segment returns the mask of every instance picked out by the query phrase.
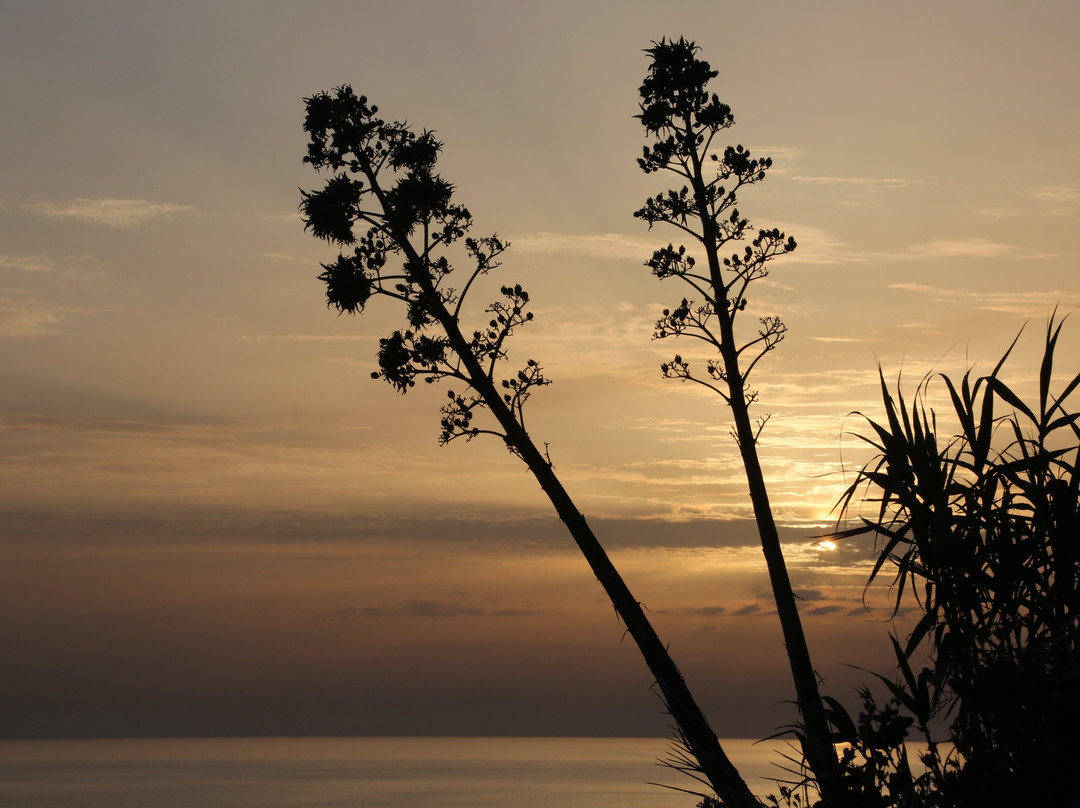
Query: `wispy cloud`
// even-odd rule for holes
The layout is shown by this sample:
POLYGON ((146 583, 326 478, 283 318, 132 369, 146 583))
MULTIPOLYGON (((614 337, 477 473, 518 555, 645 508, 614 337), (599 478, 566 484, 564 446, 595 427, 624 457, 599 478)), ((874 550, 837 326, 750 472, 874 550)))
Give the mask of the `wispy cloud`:
MULTIPOLYGON (((573 235, 545 232, 519 235, 509 238, 513 249, 531 253, 568 253, 584 258, 602 258, 620 260, 633 260, 637 263, 652 255, 664 238, 676 244, 686 242, 685 238, 673 231, 669 233, 658 230, 656 234, 642 236, 612 233, 584 235, 573 235)), ((759 228, 769 229, 776 227, 796 237, 800 248, 787 260, 800 263, 821 264, 845 263, 866 260, 848 245, 836 239, 821 229, 802 225, 787 225, 766 220, 754 223, 759 228)), ((687 244, 688 249, 693 252, 693 245, 687 244)))
POLYGON ((794 235, 800 247, 787 259, 793 263, 816 264, 840 264, 867 263, 880 264, 884 263, 971 258, 990 259, 1016 259, 1033 260, 1057 257, 1056 253, 1040 251, 979 237, 944 239, 912 244, 892 250, 863 250, 844 242, 817 228, 794 225, 787 225, 780 228, 794 235))
POLYGON ((828 265, 835 264, 860 263, 867 260, 867 255, 856 250, 849 244, 836 238, 823 229, 804 225, 763 221, 759 226, 763 228, 777 228, 796 239, 798 246, 797 250, 783 260, 796 264, 828 265))
POLYGON ((1035 259, 1057 257, 1054 253, 1042 252, 979 237, 944 239, 912 244, 892 250, 863 250, 839 239, 819 228, 791 223, 763 222, 762 227, 776 227, 795 237, 799 248, 786 260, 793 263, 824 264, 877 263, 901 261, 914 261, 959 258, 1012 258, 1035 259))
POLYGON ((1080 207, 1080 188, 1073 186, 1043 186, 1029 190, 1029 196, 1037 205, 1041 206, 1041 212, 1048 216, 1059 217, 1074 215, 1080 207))
POLYGON ((46 302, 24 290, 0 290, 0 336, 29 336, 52 333, 61 322, 73 316, 91 314, 92 310, 79 307, 65 306, 46 302))
POLYGON ((426 617, 446 617, 469 616, 479 616, 484 614, 484 610, 474 607, 465 606, 458 602, 447 602, 427 600, 413 600, 404 604, 404 611, 411 616, 426 617))
POLYGON ((1026 194, 1029 204, 1025 206, 1006 206, 979 210, 980 215, 996 218, 1008 218, 1026 215, 1061 217, 1075 214, 1080 207, 1080 187, 1072 186, 1038 186, 1027 190, 1026 194))
POLYGON ((22 256, 8 255, 0 255, 0 268, 20 271, 35 274, 46 274, 58 272, 59 268, 55 261, 47 257, 39 255, 26 255, 22 256))
POLYGON ((368 607, 360 609, 354 606, 348 606, 329 611, 317 613, 313 619, 325 621, 337 621, 350 620, 360 616, 375 617, 380 617, 385 614, 385 610, 377 607, 368 607))
MULTIPOLYGON (((913 244, 886 251, 861 249, 837 238, 821 228, 787 222, 764 220, 755 223, 756 227, 765 229, 778 228, 796 239, 799 248, 784 260, 793 264, 827 265, 949 259, 954 258, 1000 258, 1039 259, 1056 257, 1056 253, 1044 252, 978 237, 943 239, 913 244)), ((571 235, 546 232, 522 235, 510 239, 514 248, 533 253, 571 253, 582 258, 603 258, 641 261, 643 256, 651 255, 657 246, 656 238, 618 234, 571 235)), ((688 245, 689 252, 694 253, 694 246, 688 245)), ((672 233, 676 243, 678 234, 672 233)))
POLYGON ((794 181, 808 184, 840 186, 874 191, 879 190, 897 190, 923 186, 928 183, 923 180, 911 178, 883 178, 861 177, 819 176, 794 175, 789 178, 794 181))
POLYGON ((268 341, 281 342, 311 342, 334 341, 360 341, 373 339, 369 336, 360 334, 262 334, 258 335, 242 335, 240 340, 260 342, 268 341))
POLYGON ((665 614, 682 614, 698 616, 713 617, 721 615, 727 612, 727 607, 716 605, 711 606, 697 607, 688 606, 684 607, 663 609, 658 609, 656 613, 665 614))
POLYGON ((259 257, 265 259, 278 262, 299 264, 306 265, 315 265, 315 260, 309 257, 302 257, 284 253, 260 253, 259 257))
POLYGON ((20 255, 0 254, 0 270, 9 270, 30 275, 57 275, 65 277, 79 277, 84 279, 102 275, 101 269, 94 266, 96 260, 87 255, 75 256, 68 256, 62 261, 41 254, 20 255))
POLYGON ((1045 253, 982 238, 968 238, 964 239, 937 240, 912 245, 892 255, 896 260, 917 260, 962 257, 991 258, 1045 258, 1056 257, 1055 253, 1045 253))
POLYGON ((383 607, 370 607, 360 608, 349 606, 317 614, 315 618, 321 620, 346 620, 362 617, 381 618, 395 616, 403 616, 427 618, 482 617, 520 617, 541 614, 542 610, 535 608, 507 608, 491 610, 465 605, 458 601, 410 600, 391 608, 383 607))
POLYGON ((117 228, 130 228, 179 214, 193 214, 198 212, 194 206, 168 203, 154 203, 143 199, 77 198, 61 202, 37 201, 22 204, 25 209, 56 219, 65 219, 117 228))
POLYGON ((762 145, 754 145, 749 147, 755 157, 766 156, 773 158, 773 165, 770 170, 770 174, 785 174, 793 170, 792 165, 800 162, 806 151, 800 147, 793 147, 762 145))
POLYGON ((823 616, 836 613, 836 612, 845 611, 845 607, 837 605, 824 605, 826 606, 817 607, 805 613, 809 616, 823 616))
POLYGON ((1080 188, 1072 186, 1043 186, 1034 188, 1029 191, 1029 195, 1033 198, 1053 204, 1067 204, 1074 205, 1080 202, 1080 188))
POLYGON ((1057 305, 1066 310, 1080 306, 1080 299, 1075 292, 1067 293, 1062 290, 1032 291, 988 292, 970 289, 949 289, 917 283, 894 283, 889 288, 915 293, 942 302, 953 303, 962 302, 965 306, 984 310, 1015 314, 1030 317, 1044 316, 1057 305))
POLYGON ((33 413, 0 415, 0 429, 6 428, 29 429, 66 432, 82 432, 140 434, 162 434, 171 432, 170 428, 162 425, 131 420, 57 416, 33 413))
POLYGON ((585 235, 574 235, 545 232, 512 236, 507 239, 514 249, 532 253, 572 253, 579 256, 591 258, 632 259, 640 262, 643 256, 650 256, 657 248, 657 239, 647 237, 613 233, 585 235))

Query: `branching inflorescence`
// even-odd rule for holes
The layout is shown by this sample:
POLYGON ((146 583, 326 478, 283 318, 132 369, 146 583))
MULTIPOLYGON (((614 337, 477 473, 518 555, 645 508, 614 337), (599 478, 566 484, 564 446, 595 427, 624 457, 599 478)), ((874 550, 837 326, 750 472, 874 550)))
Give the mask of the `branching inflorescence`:
POLYGON ((453 186, 434 171, 442 145, 430 131, 413 132, 408 125, 378 118, 378 109, 347 86, 306 99, 305 129, 311 137, 305 161, 317 169, 336 172, 319 191, 301 192, 305 225, 315 236, 344 249, 333 263, 322 264, 327 304, 342 313, 359 314, 373 297, 382 296, 405 304, 408 326, 379 341, 378 370, 371 374, 404 393, 420 379, 429 384, 448 378, 466 386, 465 394, 448 391, 449 402, 442 408, 440 443, 489 433, 515 448, 507 433, 506 414, 524 429, 524 405, 534 388, 549 384, 537 360, 530 359, 518 373, 500 379, 498 364, 507 357, 506 342, 517 328, 532 320, 528 293, 519 285, 501 287, 501 297, 486 308, 489 321, 466 338, 459 329, 463 304, 476 279, 501 266, 499 259, 509 245, 496 235, 478 238, 468 235, 473 220, 466 206, 453 202, 453 186), (478 386, 504 389, 501 399, 507 411, 497 413, 493 423, 478 427, 474 417, 493 403, 478 386), (468 276, 460 292, 447 284, 455 269, 450 256, 468 265, 468 276))
MULTIPOLYGON (((679 278, 694 291, 675 308, 665 309, 655 326, 654 338, 688 337, 703 341, 722 357, 726 348, 741 360, 741 388, 760 359, 784 338, 786 328, 778 316, 760 317, 757 337, 736 346, 731 343, 734 321, 747 307, 746 291, 751 282, 768 277, 770 261, 797 248, 795 240, 776 228, 759 230, 740 250, 720 260, 721 250, 743 242, 752 233, 749 222, 737 209, 737 194, 745 187, 761 181, 772 164, 771 158, 756 158, 743 145, 727 146, 721 154, 711 151, 715 136, 735 123, 730 108, 704 87, 718 73, 694 56, 694 45, 681 39, 677 42, 662 42, 647 51, 653 59, 649 74, 641 86, 640 121, 655 142, 645 146, 637 164, 647 174, 666 171, 682 178, 686 184, 651 197, 633 214, 651 226, 659 222, 676 227, 703 249, 709 259, 702 268, 684 246, 669 245, 656 251, 646 264, 658 279, 679 278)), ((715 392, 730 404, 729 363, 708 359, 704 374, 696 374, 680 354, 660 367, 665 377, 695 382, 715 392)), ((741 390, 748 403, 756 399, 752 393, 741 390)))

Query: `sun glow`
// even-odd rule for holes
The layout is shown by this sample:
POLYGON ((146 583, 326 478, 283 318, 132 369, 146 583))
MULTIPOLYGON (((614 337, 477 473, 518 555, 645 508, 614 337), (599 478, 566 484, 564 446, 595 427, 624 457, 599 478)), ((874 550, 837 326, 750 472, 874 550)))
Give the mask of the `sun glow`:
POLYGON ((836 550, 837 546, 835 542, 829 541, 820 541, 815 544, 816 548, 821 551, 829 551, 836 550))

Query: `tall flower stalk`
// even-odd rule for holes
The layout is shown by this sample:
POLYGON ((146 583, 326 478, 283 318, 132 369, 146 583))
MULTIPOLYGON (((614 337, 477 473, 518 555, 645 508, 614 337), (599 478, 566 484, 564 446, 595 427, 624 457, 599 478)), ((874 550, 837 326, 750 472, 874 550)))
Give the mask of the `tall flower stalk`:
POLYGON ((483 321, 468 328, 463 322, 465 301, 481 280, 496 268, 508 245, 496 235, 472 237, 472 216, 465 206, 454 200, 454 187, 434 171, 441 146, 430 131, 415 132, 405 124, 384 121, 366 99, 347 86, 306 99, 305 129, 311 137, 305 162, 332 173, 321 190, 302 192, 301 207, 307 228, 316 236, 342 249, 336 260, 322 266, 328 306, 353 314, 362 313, 371 298, 384 297, 402 307, 406 324, 379 342, 378 370, 372 373, 405 394, 419 381, 450 384, 442 410, 440 443, 486 435, 495 437, 524 462, 564 522, 645 659, 680 735, 706 782, 726 805, 748 808, 759 804, 724 752, 663 643, 555 473, 546 453, 539 450, 525 428, 526 404, 534 391, 550 383, 537 360, 529 359, 517 371, 504 372, 508 341, 514 331, 532 321, 528 293, 519 285, 500 287, 500 297, 486 307, 483 321), (464 275, 459 288, 450 281, 464 275))
POLYGON ((688 338, 704 345, 711 353, 701 371, 679 353, 660 367, 664 376, 703 386, 718 395, 730 408, 734 438, 740 451, 771 586, 782 629, 801 718, 800 738, 805 757, 826 797, 830 796, 829 776, 838 766, 824 703, 820 695, 770 503, 757 448, 759 436, 768 416, 754 420, 750 411, 759 396, 747 383, 759 362, 783 340, 786 328, 778 316, 760 317, 754 336, 737 336, 737 323, 743 319, 749 286, 768 276, 772 260, 796 249, 795 241, 777 229, 753 231, 737 207, 737 195, 743 188, 763 180, 772 163, 770 158, 757 158, 740 145, 714 152, 714 139, 735 123, 730 108, 706 87, 719 73, 698 56, 695 44, 681 38, 677 41, 663 40, 647 50, 651 61, 648 74, 640 88, 640 120, 651 140, 637 163, 646 174, 662 172, 676 175, 681 186, 650 197, 634 215, 652 226, 659 223, 675 228, 691 245, 658 248, 646 264, 658 279, 679 279, 690 291, 656 323, 655 338, 688 338))

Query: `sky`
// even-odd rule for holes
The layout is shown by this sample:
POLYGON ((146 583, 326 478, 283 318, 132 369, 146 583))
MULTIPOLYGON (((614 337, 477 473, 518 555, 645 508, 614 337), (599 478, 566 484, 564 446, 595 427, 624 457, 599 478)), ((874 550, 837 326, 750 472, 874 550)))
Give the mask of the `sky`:
MULTIPOLYGON (((865 588, 870 548, 818 549, 813 539, 834 524, 833 504, 866 454, 854 433, 879 412, 877 367, 911 391, 926 374, 987 370, 1026 325, 1004 377, 1021 389, 1032 380, 1046 318, 1078 307, 1080 168, 1079 6, 1071 2, 569 2, 118 2, 0 2, 0 549, 0 738, 207 735, 666 735, 668 722, 647 671, 579 554, 523 465, 493 441, 437 445, 442 390, 422 386, 404 398, 370 376, 379 339, 401 325, 402 313, 380 300, 359 318, 328 311, 318 273, 334 253, 302 230, 298 192, 321 184, 304 157, 303 98, 348 82, 389 117, 436 130, 445 145, 440 167, 474 215, 478 234, 497 232, 512 244, 491 287, 520 282, 531 294, 536 320, 513 338, 512 357, 538 359, 554 382, 531 400, 527 425, 650 616, 720 736, 761 738, 792 721, 792 686, 723 402, 660 377, 659 363, 691 347, 651 339, 654 320, 684 292, 651 277, 642 263, 677 234, 647 228, 630 214, 667 182, 636 167, 644 138, 634 117, 649 41, 685 35, 720 74, 711 85, 736 115, 727 141, 773 157, 773 171, 739 203, 755 226, 779 226, 800 243, 752 293, 749 313, 782 316, 789 336, 758 370, 759 414, 771 416, 759 445, 814 661, 829 693, 852 705, 861 668, 888 671, 889 591, 865 588)), ((1080 328, 1073 318, 1064 329, 1058 367, 1071 376, 1080 356, 1080 328)), ((948 406, 939 384, 927 401, 948 406)))

